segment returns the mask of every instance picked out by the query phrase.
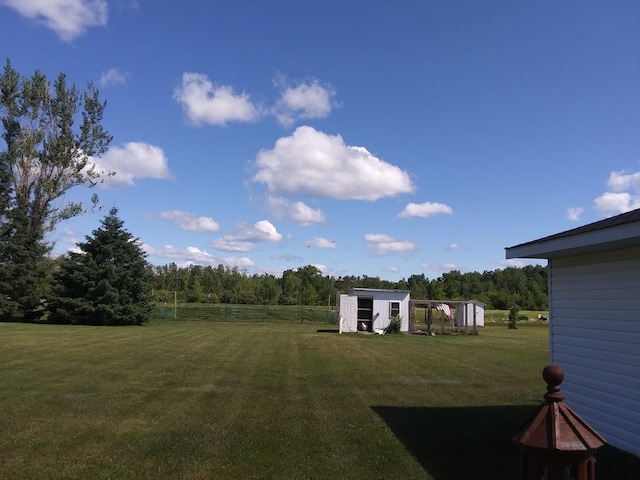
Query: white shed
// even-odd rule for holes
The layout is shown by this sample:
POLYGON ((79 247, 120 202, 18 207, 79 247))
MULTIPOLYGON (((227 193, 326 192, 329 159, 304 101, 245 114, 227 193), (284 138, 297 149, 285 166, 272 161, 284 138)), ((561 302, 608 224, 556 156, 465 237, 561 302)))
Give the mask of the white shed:
POLYGON ((562 389, 566 402, 614 446, 640 457, 640 209, 627 213, 506 249, 506 258, 533 258, 548 259, 548 270, 551 362, 561 366, 566 374, 562 389))
POLYGON ((384 330, 389 324, 391 319, 397 316, 401 317, 401 331, 405 332, 409 330, 409 308, 410 290, 396 290, 361 288, 354 288, 347 294, 340 295, 340 333, 363 331, 372 332, 384 330))
POLYGON ((485 306, 482 302, 475 300, 471 300, 458 304, 456 307, 454 319, 456 325, 460 327, 473 327, 475 323, 475 327, 484 327, 484 312, 485 306))

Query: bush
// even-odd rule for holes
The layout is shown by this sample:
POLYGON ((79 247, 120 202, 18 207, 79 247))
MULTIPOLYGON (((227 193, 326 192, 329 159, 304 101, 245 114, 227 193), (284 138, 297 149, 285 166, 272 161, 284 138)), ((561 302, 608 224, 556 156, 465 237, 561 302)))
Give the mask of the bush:
POLYGON ((400 316, 396 316, 390 320, 389 326, 385 329, 385 333, 392 333, 399 334, 401 331, 402 320, 400 316))
POLYGON ((519 307, 515 306, 510 309, 508 317, 508 328, 511 329, 517 329, 517 328, 516 324, 518 319, 519 307))

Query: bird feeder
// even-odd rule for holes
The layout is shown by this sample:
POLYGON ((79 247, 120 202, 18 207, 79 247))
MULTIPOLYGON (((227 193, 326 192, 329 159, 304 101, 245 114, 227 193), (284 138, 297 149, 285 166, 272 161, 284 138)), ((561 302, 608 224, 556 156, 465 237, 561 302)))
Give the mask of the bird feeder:
POLYGON ((583 420, 568 406, 564 402, 564 397, 560 392, 559 386, 564 379, 564 372, 559 366, 549 365, 543 369, 543 378, 547 384, 547 392, 544 396, 545 401, 531 417, 519 427, 512 439, 521 446, 523 458, 522 480, 595 480, 595 451, 605 443, 604 439, 583 420))

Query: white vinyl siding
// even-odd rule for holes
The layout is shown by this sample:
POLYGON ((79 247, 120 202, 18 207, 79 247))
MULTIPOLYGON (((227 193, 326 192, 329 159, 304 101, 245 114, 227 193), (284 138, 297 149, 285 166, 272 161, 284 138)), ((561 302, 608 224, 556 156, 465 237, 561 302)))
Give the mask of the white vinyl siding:
POLYGON ((373 300, 372 318, 372 330, 379 329, 385 329, 390 323, 389 315, 391 302, 399 302, 399 314, 401 318, 401 331, 408 331, 409 325, 409 301, 410 295, 408 291, 393 290, 355 289, 346 294, 340 295, 340 315, 342 319, 342 332, 357 332, 357 307, 358 297, 365 298, 369 298, 373 300))
POLYGON ((551 361, 565 369, 565 380, 561 387, 567 402, 574 409, 612 445, 640 456, 640 246, 614 251, 549 259, 550 314, 550 341, 551 361))

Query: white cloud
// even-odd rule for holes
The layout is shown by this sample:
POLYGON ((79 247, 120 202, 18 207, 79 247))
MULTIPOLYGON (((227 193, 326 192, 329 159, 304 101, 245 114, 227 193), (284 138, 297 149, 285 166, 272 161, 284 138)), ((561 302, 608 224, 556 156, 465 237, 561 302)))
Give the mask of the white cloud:
POLYGON ((206 251, 189 245, 185 250, 180 250, 170 245, 166 245, 158 249, 156 249, 144 243, 143 248, 148 255, 160 258, 192 263, 208 265, 215 265, 222 264, 232 267, 234 266, 242 268, 250 267, 254 266, 254 262, 250 259, 246 257, 229 257, 223 258, 214 256, 206 251))
POLYGON ((276 218, 289 220, 304 226, 326 222, 326 215, 319 209, 314 209, 305 204, 304 202, 298 201, 291 203, 286 199, 281 197, 275 197, 269 196, 268 200, 269 204, 269 210, 276 218))
POLYGON ((112 68, 107 71, 102 73, 98 83, 102 87, 117 85, 125 84, 129 75, 127 72, 122 72, 116 68, 112 68))
POLYGON ((313 264, 312 266, 316 267, 320 272, 323 276, 327 276, 333 278, 337 278, 340 276, 339 272, 338 272, 323 264, 313 264))
POLYGON ((314 247, 324 249, 333 249, 337 248, 337 244, 335 241, 331 241, 325 238, 320 237, 316 237, 306 241, 305 244, 308 247, 314 247))
POLYGON ((411 203, 407 204, 402 212, 397 216, 401 218, 420 217, 425 218, 440 214, 454 214, 452 209, 448 204, 427 202, 421 204, 411 203))
POLYGON ((505 259, 495 263, 497 269, 514 268, 522 268, 528 265, 536 264, 540 261, 525 260, 521 259, 505 259))
POLYGON ((251 226, 243 222, 238 223, 236 226, 237 233, 224 235, 223 237, 213 240, 208 244, 213 248, 223 251, 248 252, 256 249, 258 243, 277 243, 282 240, 282 236, 277 230, 275 226, 266 220, 262 220, 251 226))
POLYGON ((252 242, 241 241, 231 240, 223 237, 223 238, 214 239, 208 243, 208 246, 220 251, 235 252, 248 252, 252 251, 256 249, 256 245, 252 242))
POLYGON ((273 109, 273 113, 280 125, 287 127, 291 125, 298 119, 303 119, 324 118, 329 115, 334 105, 335 90, 329 85, 322 85, 316 80, 306 83, 301 83, 295 86, 290 86, 286 85, 286 80, 274 82, 281 87, 280 97, 273 109))
POLYGON ((640 185, 640 172, 636 172, 631 174, 628 174, 623 171, 612 171, 607 183, 609 187, 615 192, 623 192, 632 189, 638 192, 640 185))
POLYGON ((64 229, 58 230, 49 234, 47 241, 50 241, 54 248, 50 253, 51 259, 65 253, 70 252, 82 253, 77 244, 81 241, 80 237, 82 236, 80 232, 65 227, 64 229), (63 248, 59 247, 63 246, 63 248))
POLYGON ((412 252, 416 250, 418 246, 414 243, 409 241, 402 241, 385 234, 365 234, 364 238, 372 252, 377 255, 386 255, 393 252, 412 252))
POLYGON ((251 226, 241 222, 236 226, 240 233, 230 236, 236 240, 240 240, 252 242, 267 242, 276 243, 282 240, 282 235, 278 233, 276 228, 273 224, 266 220, 262 220, 251 226))
POLYGON ((158 179, 171 179, 172 177, 168 169, 168 161, 160 147, 140 142, 128 142, 122 146, 112 147, 100 158, 92 159, 96 171, 115 172, 113 176, 104 177, 101 186, 107 188, 129 187, 135 185, 135 180, 147 178, 158 179))
POLYGON ((597 210, 609 215, 623 213, 633 210, 640 207, 640 199, 636 196, 626 192, 618 193, 606 192, 594 200, 594 205, 597 210))
POLYGON ((580 216, 584 210, 584 208, 578 207, 571 207, 567 209, 567 218, 572 221, 576 221, 576 222, 580 220, 580 216))
POLYGON ((320 132, 309 126, 301 126, 290 136, 278 139, 273 150, 263 150, 256 156, 255 167, 257 172, 253 178, 253 182, 266 184, 270 194, 294 194, 298 193, 321 197, 326 197, 344 200, 351 199, 375 201, 379 199, 413 191, 414 187, 407 172, 376 157, 363 147, 346 145, 340 135, 333 136, 320 132))
POLYGON ((174 210, 172 211, 164 211, 158 214, 148 215, 149 218, 159 217, 160 218, 170 220, 181 229, 186 231, 201 232, 215 232, 219 230, 220 226, 213 218, 204 216, 198 216, 192 213, 178 210, 174 210))
POLYGON ((88 27, 106 25, 108 18, 107 0, 0 0, 0 4, 12 8, 25 17, 39 21, 52 30, 64 41, 71 41, 85 33, 88 27))
POLYGON ((384 267, 383 270, 384 271, 392 273, 398 273, 400 272, 400 268, 396 266, 390 265, 391 266, 384 267))
POLYGON ((459 250, 461 248, 459 244, 457 243, 451 243, 447 248, 447 250, 453 251, 455 250, 459 250))
POLYGON ((607 182, 610 191, 604 193, 594 200, 594 207, 599 211, 607 215, 613 215, 640 208, 640 172, 630 173, 623 171, 612 171, 607 182))
POLYGON ((261 115, 259 108, 251 102, 250 95, 245 93, 236 94, 233 87, 225 85, 216 86, 203 74, 185 72, 182 76, 181 84, 174 92, 173 98, 182 105, 190 121, 197 125, 205 123, 213 125, 224 125, 229 122, 252 122, 258 119, 261 115))
POLYGON ((451 263, 439 264, 434 264, 424 263, 420 265, 422 269, 434 272, 441 274, 443 273, 447 273, 454 270, 461 270, 456 264, 451 263))

